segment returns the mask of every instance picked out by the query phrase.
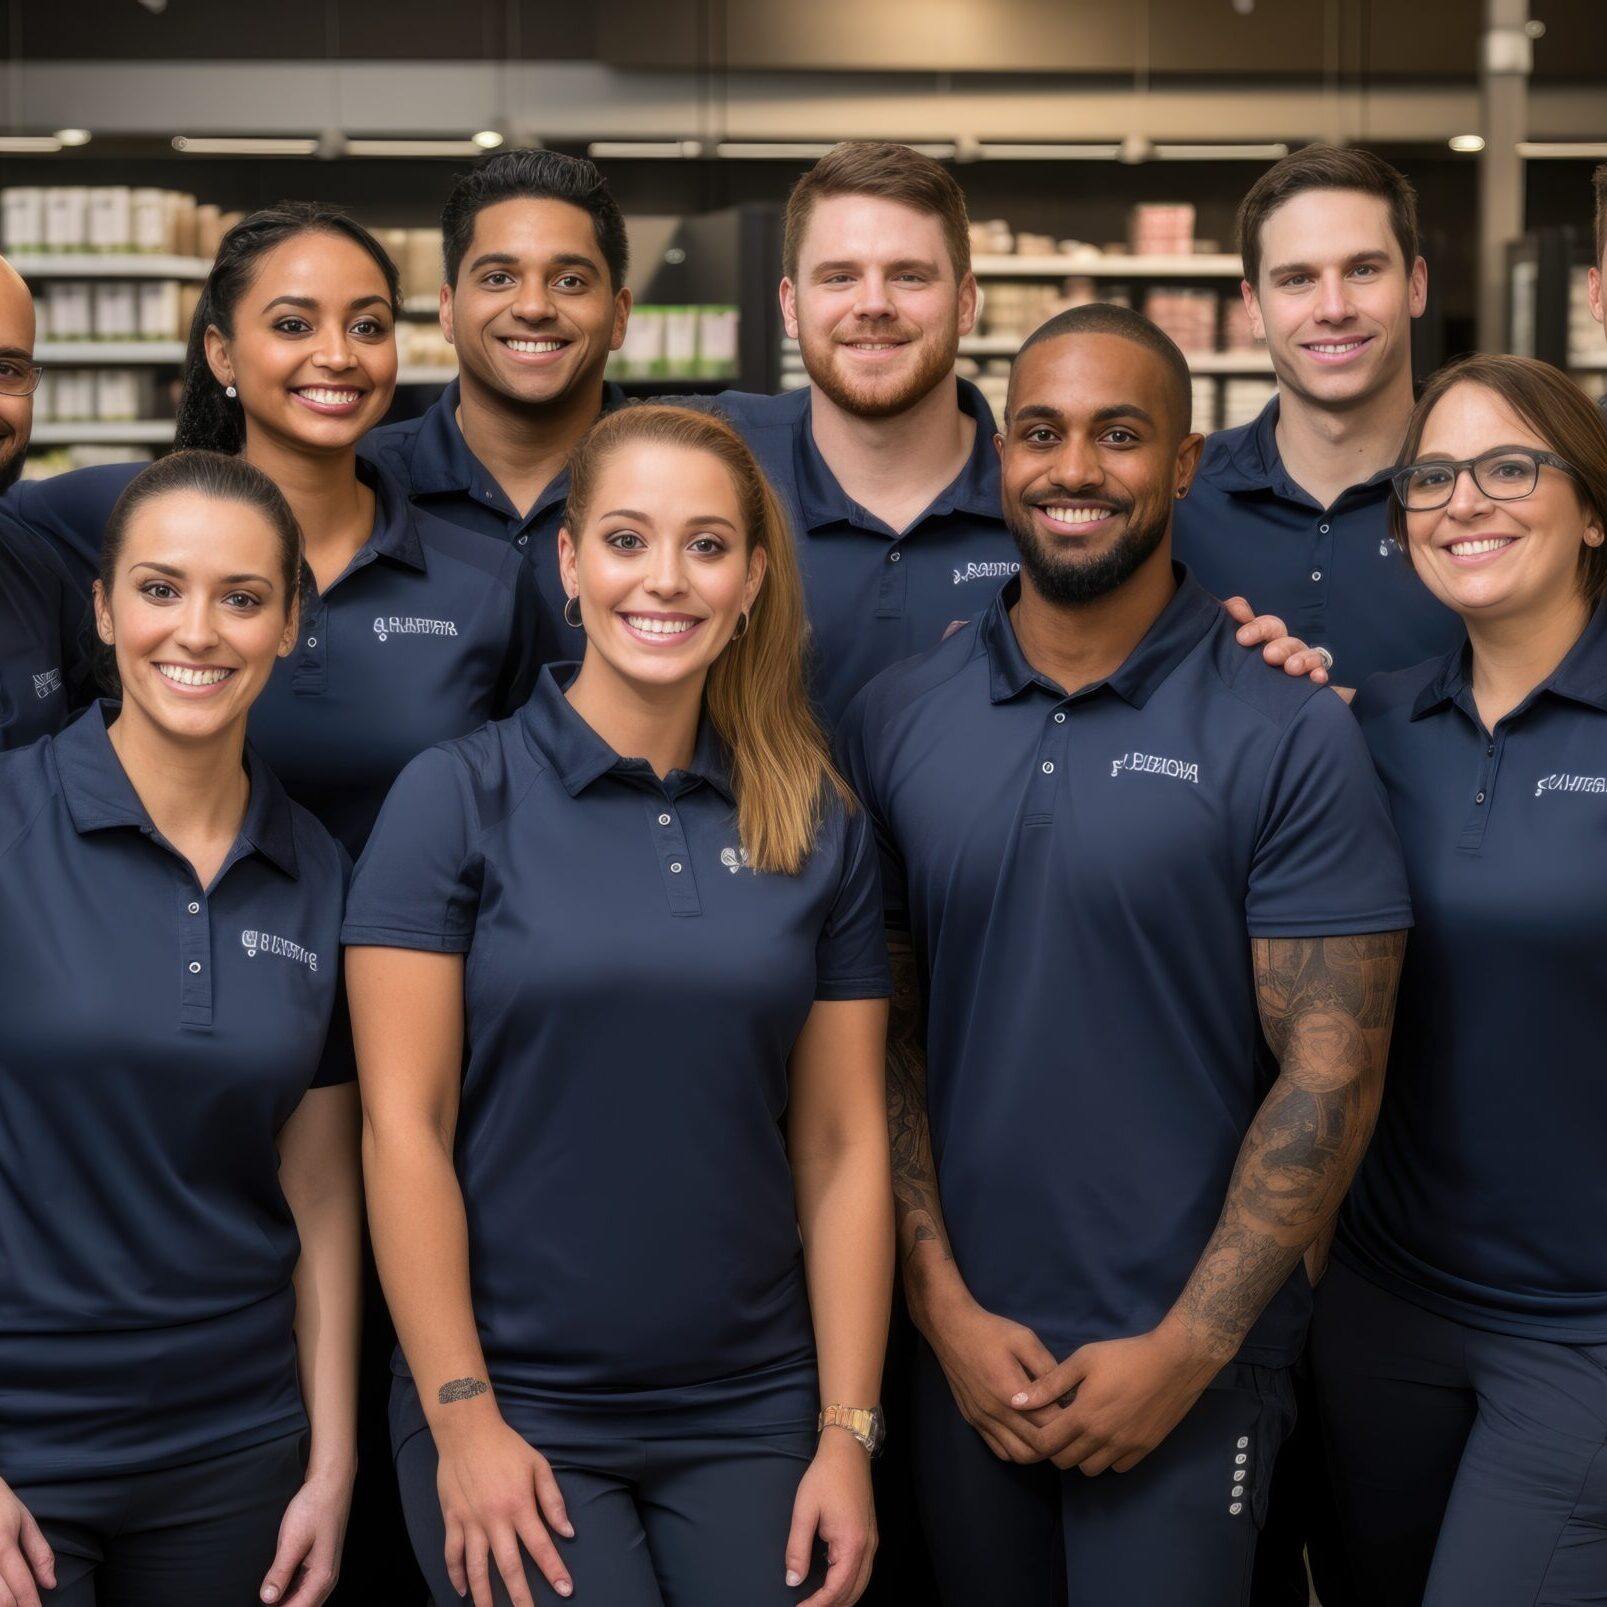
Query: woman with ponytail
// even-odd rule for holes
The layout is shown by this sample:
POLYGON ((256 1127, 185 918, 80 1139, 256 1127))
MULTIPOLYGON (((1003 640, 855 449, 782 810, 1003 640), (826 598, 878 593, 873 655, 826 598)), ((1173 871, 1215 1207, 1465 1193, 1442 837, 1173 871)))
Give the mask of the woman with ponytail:
POLYGON ((365 1165, 376 1256, 401 1339, 391 1420, 409 1532, 438 1602, 470 1593, 477 1607, 569 1597, 619 1607, 851 1604, 864 1588, 875 1540, 869 1473, 892 1277, 891 1196, 881 1071, 888 989, 873 838, 832 764, 804 688, 801 578, 784 516, 746 445, 720 420, 672 407, 644 406, 605 416, 577 449, 559 557, 581 663, 549 666, 520 714, 420 756, 393 788, 356 876, 344 934, 365 1109, 365 1165))

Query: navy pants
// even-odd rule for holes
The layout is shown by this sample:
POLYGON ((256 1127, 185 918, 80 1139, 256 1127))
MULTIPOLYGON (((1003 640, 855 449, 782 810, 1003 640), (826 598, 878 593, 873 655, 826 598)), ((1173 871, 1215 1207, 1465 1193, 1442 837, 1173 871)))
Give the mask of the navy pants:
POLYGON ((1088 1477, 1075 1470, 1064 1473, 1047 1463, 1024 1466, 999 1460, 960 1415, 938 1362, 923 1343, 917 1362, 916 1457, 923 1518, 943 1603, 955 1607, 1206 1607, 1243 1607, 1249 1600, 1255 1551, 1277 1451, 1294 1423, 1293 1389, 1287 1370, 1230 1364, 1163 1444, 1131 1471, 1088 1477))
POLYGON ((284 1510, 301 1486, 307 1447, 305 1431, 177 1468, 117 1476, 19 1484, 14 1491, 34 1516, 55 1554, 57 1588, 41 1595, 46 1607, 257 1607, 261 1583, 272 1563, 284 1510))
MULTIPOLYGON (((553 1536, 574 1580, 575 1600, 589 1607, 791 1607, 819 1588, 825 1572, 821 1557, 802 1586, 785 1586, 785 1550, 797 1486, 817 1447, 813 1428, 772 1435, 635 1438, 604 1423, 541 1437, 538 1447, 552 1465, 576 1536, 570 1540, 553 1536)), ((445 1535, 436 1482, 438 1460, 432 1437, 426 1428, 410 1434, 397 1449, 397 1471, 411 1542, 437 1605, 459 1601, 443 1564, 445 1535)), ((525 1574, 535 1602, 547 1607, 563 1601, 527 1556, 525 1574)), ((490 1570, 497 1607, 509 1602, 493 1559, 490 1570)))
POLYGON ((1490 1333, 1420 1308, 1335 1263, 1319 1285, 1312 1337, 1312 1360, 1342 1528, 1359 1599, 1375 1607, 1572 1607, 1607 1603, 1607 1345, 1573 1345, 1490 1333))

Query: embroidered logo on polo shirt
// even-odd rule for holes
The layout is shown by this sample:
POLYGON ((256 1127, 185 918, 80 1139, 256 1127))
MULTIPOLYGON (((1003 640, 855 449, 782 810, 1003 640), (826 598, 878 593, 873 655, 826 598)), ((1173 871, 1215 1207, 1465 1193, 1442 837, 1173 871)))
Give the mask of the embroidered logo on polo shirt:
POLYGON ((1115 777, 1123 770, 1149 774, 1157 774, 1186 781, 1197 785, 1199 781, 1199 767, 1197 762, 1191 762, 1133 751, 1112 762, 1111 776, 1115 777))
POLYGON ((310 971, 316 972, 318 968, 318 954, 291 940, 258 930, 244 929, 241 934, 241 942, 249 957, 254 958, 259 954, 281 956, 306 965, 310 971))
POLYGON ((1571 792, 1600 794, 1607 793, 1607 777, 1563 774, 1555 773, 1538 779, 1534 796, 1538 798, 1546 791, 1571 792))
POLYGON ((1003 561, 973 562, 953 569, 953 584, 958 585, 981 579, 1006 579, 1018 573, 1020 568, 1019 562, 1003 561))
POLYGON ((722 864, 731 874, 735 875, 745 868, 751 868, 748 851, 743 847, 728 847, 721 850, 720 859, 722 864))
POLYGON ((37 698, 42 700, 62 688, 62 672, 58 666, 32 676, 34 691, 37 698))
POLYGON ((374 620, 373 631, 380 642, 385 642, 390 635, 424 635, 456 637, 459 633, 455 622, 449 620, 431 619, 409 616, 381 616, 374 620))

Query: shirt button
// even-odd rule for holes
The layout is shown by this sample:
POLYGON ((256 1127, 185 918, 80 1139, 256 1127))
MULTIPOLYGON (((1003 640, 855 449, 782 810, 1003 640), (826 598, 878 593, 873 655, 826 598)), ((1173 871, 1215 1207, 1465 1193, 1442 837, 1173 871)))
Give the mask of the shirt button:
POLYGON ((658 817, 658 823, 662 826, 667 826, 671 824, 671 816, 667 813, 661 813, 658 817))
POLYGON ((191 974, 199 974, 202 969, 201 963, 197 961, 192 961, 189 965, 188 969, 191 974))
POLYGON ((1242 1466, 1247 1462, 1247 1456, 1241 1453, 1235 1456, 1235 1464, 1242 1466))
POLYGON ((1052 774, 1055 767, 1052 761, 1044 761, 1041 767, 1044 774, 1052 774))
POLYGON ((310 648, 315 648, 318 644, 318 640, 316 636, 311 636, 307 638, 306 645, 310 648))
POLYGON ((528 535, 520 535, 516 540, 516 544, 520 547, 525 547, 528 543, 528 535))
POLYGON ((1330 530, 1330 525, 1324 522, 1319 528, 1320 533, 1327 534, 1330 530))
POLYGON ((672 862, 669 867, 670 871, 676 875, 682 872, 683 867, 681 862, 672 862))
POLYGON ((1314 583, 1320 581, 1322 577, 1320 570, 1314 570, 1311 574, 1311 579, 1314 583))
POLYGON ((200 906, 199 902, 192 901, 187 905, 188 913, 194 915, 200 913, 200 906))
POLYGON ((1494 743, 1492 742, 1487 745, 1486 753, 1487 751, 1487 756, 1493 756, 1494 750, 1494 743))
POLYGON ((1237 1440, 1237 1448, 1241 1450, 1247 1449, 1249 1442, 1248 1436, 1240 1436, 1237 1440))
POLYGON ((1057 711, 1054 716, 1055 723, 1064 723, 1066 716, 1065 711, 1057 711))
POLYGON ((895 548, 890 554, 890 561, 895 563, 901 560, 901 553, 895 548))
POLYGON ((1486 795, 1484 791, 1480 791, 1476 793, 1475 802, 1481 805, 1485 801, 1486 795))

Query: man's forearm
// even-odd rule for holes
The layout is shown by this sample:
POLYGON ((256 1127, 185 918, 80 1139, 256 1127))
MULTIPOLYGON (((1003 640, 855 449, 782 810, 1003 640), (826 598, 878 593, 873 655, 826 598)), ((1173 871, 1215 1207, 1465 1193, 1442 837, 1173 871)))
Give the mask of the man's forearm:
POLYGON ((1172 1313, 1203 1352, 1226 1363, 1261 1313, 1337 1211, 1370 1139, 1378 1111, 1405 934, 1398 932, 1345 937, 1253 940, 1252 947, 1259 1009, 1265 1034, 1281 1069, 1243 1141, 1220 1219, 1172 1313))

